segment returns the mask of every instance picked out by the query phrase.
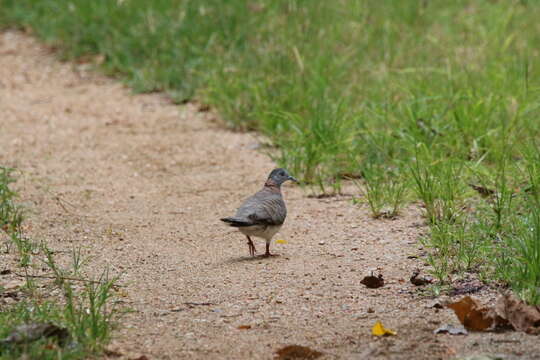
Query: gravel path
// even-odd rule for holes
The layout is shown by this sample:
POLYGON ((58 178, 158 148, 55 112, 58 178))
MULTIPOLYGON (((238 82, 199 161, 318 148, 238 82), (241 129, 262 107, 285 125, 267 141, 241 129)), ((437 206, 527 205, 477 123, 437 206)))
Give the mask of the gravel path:
MULTIPOLYGON (((132 310, 124 315, 110 347, 128 359, 144 355, 149 359, 272 359, 276 350, 288 344, 304 345, 323 352, 326 359, 448 359, 478 353, 504 354, 506 358, 540 358, 539 338, 517 333, 493 334, 471 334, 467 336, 433 335, 433 330, 442 324, 458 322, 451 312, 430 307, 434 300, 420 295, 408 280, 415 267, 425 268, 423 262, 410 256, 421 253, 418 238, 425 229, 418 209, 412 206, 397 220, 372 220, 367 209, 352 205, 350 195, 324 199, 310 198, 307 191, 288 183, 283 189, 290 214, 277 239, 285 239, 287 244, 273 244, 272 249, 279 257, 251 259, 244 237, 218 220, 232 213, 245 197, 260 188, 274 164, 257 149, 257 136, 230 132, 220 127, 211 113, 198 112, 194 105, 175 106, 160 94, 134 95, 120 83, 89 71, 87 64, 60 63, 48 49, 23 33, 8 31, 0 34, 0 163, 20 169, 23 175, 19 187, 30 213, 26 228, 33 238, 47 240, 52 248, 65 251, 79 246, 90 259, 87 271, 97 274, 106 266, 121 278, 120 308, 132 310), (381 271, 387 284, 379 289, 367 289, 359 281, 373 270, 381 271), (373 338, 369 332, 376 320, 399 333, 391 338, 373 338)), ((488 291, 478 296, 490 302, 497 295, 488 291)), ((9 254, 1 254, 0 261, 9 261, 9 254)), ((264 242, 255 243, 261 253, 264 242)))

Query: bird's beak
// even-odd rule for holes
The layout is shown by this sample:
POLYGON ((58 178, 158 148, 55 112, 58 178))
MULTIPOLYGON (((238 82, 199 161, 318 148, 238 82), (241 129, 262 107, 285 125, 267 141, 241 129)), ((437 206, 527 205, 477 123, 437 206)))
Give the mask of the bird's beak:
POLYGON ((291 176, 290 177, 289 175, 288 180, 290 180, 294 182, 299 183, 299 181, 295 178, 291 176))

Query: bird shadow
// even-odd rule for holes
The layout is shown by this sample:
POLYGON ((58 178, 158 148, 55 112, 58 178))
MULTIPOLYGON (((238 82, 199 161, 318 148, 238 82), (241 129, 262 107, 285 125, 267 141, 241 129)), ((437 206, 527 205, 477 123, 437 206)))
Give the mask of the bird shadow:
POLYGON ((229 264, 257 261, 266 260, 268 261, 280 259, 288 259, 278 254, 273 254, 270 256, 261 255, 251 256, 245 256, 237 257, 224 261, 224 263, 229 264))

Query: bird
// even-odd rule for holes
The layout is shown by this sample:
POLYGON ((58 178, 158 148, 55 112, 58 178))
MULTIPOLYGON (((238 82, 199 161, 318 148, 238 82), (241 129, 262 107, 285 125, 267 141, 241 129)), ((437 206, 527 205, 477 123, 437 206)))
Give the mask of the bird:
POLYGON ((256 250, 251 237, 256 237, 263 238, 266 242, 266 251, 263 257, 268 257, 272 255, 270 252, 270 245, 272 238, 281 228, 285 220, 287 213, 286 206, 281 193, 281 185, 288 180, 298 183, 298 180, 293 177, 284 168, 277 168, 271 171, 262 189, 257 192, 245 200, 240 206, 234 216, 219 219, 231 226, 236 228, 247 237, 250 256, 255 256, 256 250))

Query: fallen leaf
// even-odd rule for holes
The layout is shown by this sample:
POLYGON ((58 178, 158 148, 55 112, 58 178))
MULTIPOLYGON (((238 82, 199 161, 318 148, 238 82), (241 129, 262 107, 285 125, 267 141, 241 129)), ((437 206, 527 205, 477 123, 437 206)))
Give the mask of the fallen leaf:
POLYGON ((395 331, 388 329, 386 329, 380 321, 376 321, 372 329, 372 335, 377 336, 393 336, 397 334, 395 331))
POLYGON ((428 276, 418 276, 420 275, 420 271, 418 269, 413 272, 413 273, 410 279, 410 281, 413 285, 418 286, 422 286, 427 285, 433 282, 433 278, 428 276))
POLYGON ((6 269, 1 271, 0 270, 0 275, 6 275, 11 274, 12 271, 10 269, 6 269))
POLYGON ((476 279, 465 279, 454 282, 452 291, 450 292, 450 296, 465 295, 475 293, 480 291, 485 288, 485 284, 480 281, 476 279))
POLYGON ((481 306, 477 301, 468 296, 466 296, 457 302, 446 305, 453 310, 461 323, 465 326, 466 329, 476 331, 484 331, 491 327, 494 323, 494 314, 486 308, 481 306))
POLYGON ((276 243, 279 244, 285 244, 289 243, 285 240, 283 239, 280 239, 276 240, 276 243))
POLYGON ((32 323, 30 324, 25 324, 15 327, 11 333, 5 338, 0 341, 0 343, 9 344, 16 344, 32 342, 41 338, 55 337, 61 342, 65 340, 69 335, 69 333, 67 329, 59 327, 51 323, 32 323))
POLYGON ((206 104, 199 104, 198 109, 199 112, 207 112, 211 110, 211 109, 210 105, 206 104))
POLYGON ((276 351, 277 357, 276 355, 275 359, 280 360, 308 359, 317 359, 324 354, 316 350, 311 349, 307 347, 298 345, 288 345, 276 351))
POLYGON ((434 334, 436 334, 447 333, 451 335, 467 335, 468 333, 466 329, 464 327, 460 326, 456 326, 448 324, 443 326, 442 326, 434 330, 434 334))
POLYGON ((378 288, 383 286, 384 284, 384 280, 382 274, 377 275, 379 276, 375 276, 372 274, 369 276, 367 276, 362 279, 360 283, 364 285, 369 288, 378 288))
POLYGON ((110 349, 104 349, 104 354, 108 357, 121 357, 122 355, 122 353, 118 351, 110 349))
POLYGON ((191 308, 192 308, 196 306, 208 306, 215 305, 214 303, 210 302, 184 302, 184 305, 186 305, 191 308))
POLYGON ((19 298, 19 292, 15 291, 5 291, 1 293, 0 294, 0 298, 10 298, 15 299, 15 300, 19 298))
POLYGON ((469 186, 479 193, 481 195, 484 197, 487 197, 495 194, 495 190, 487 188, 487 187, 477 185, 473 184, 469 184, 469 186))
POLYGON ((239 325, 237 328, 237 329, 242 330, 246 330, 251 329, 251 325, 239 325))
POLYGON ((507 293, 499 298, 495 307, 495 312, 500 318, 505 319, 517 330, 536 335, 540 334, 540 308, 537 306, 528 305, 511 293, 507 293))

